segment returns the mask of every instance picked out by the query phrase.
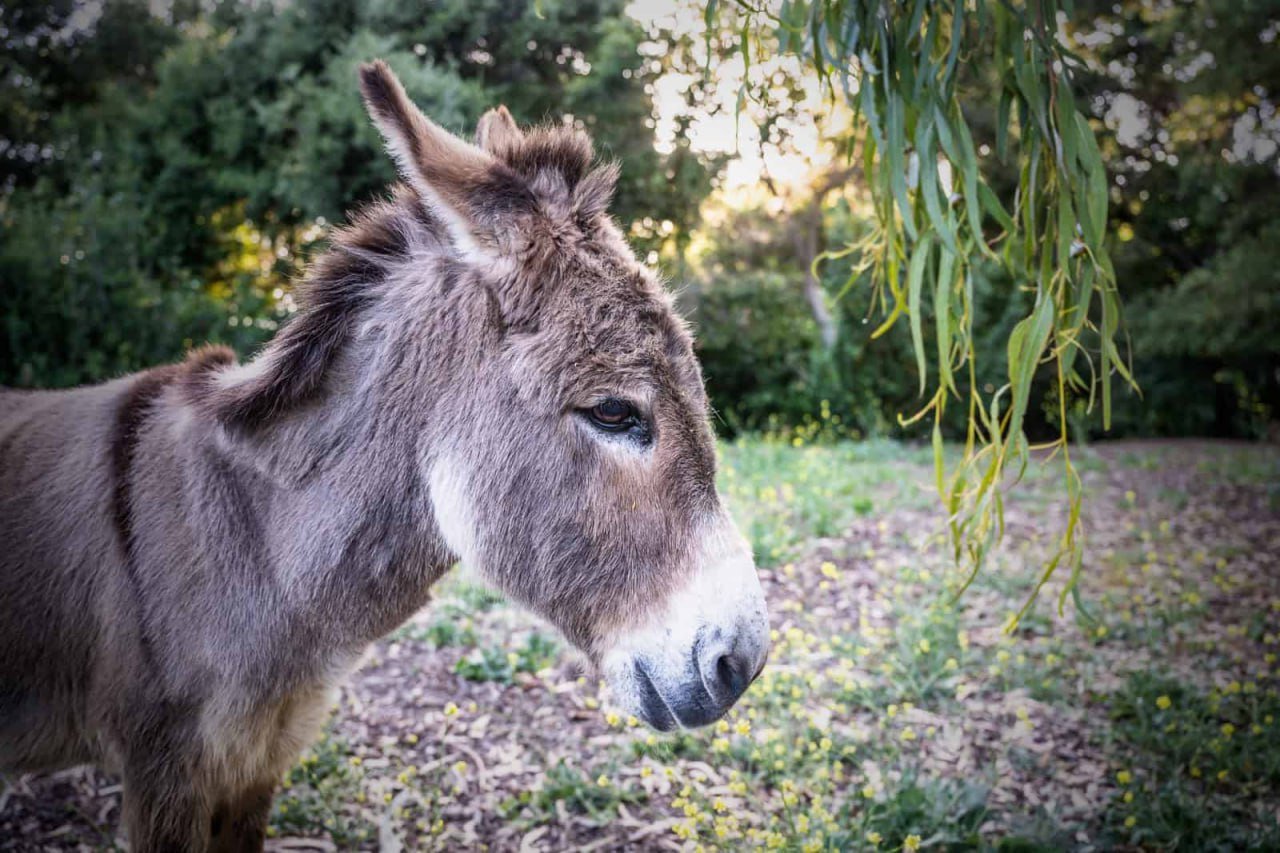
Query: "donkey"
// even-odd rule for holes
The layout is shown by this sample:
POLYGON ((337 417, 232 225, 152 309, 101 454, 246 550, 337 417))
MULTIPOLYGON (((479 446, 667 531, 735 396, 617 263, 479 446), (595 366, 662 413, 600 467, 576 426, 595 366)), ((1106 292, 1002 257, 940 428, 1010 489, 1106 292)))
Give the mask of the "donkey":
POLYGON ((482 117, 473 145, 436 126, 415 107, 385 63, 361 67, 361 93, 404 179, 391 196, 358 212, 313 265, 301 288, 299 312, 253 360, 241 366, 227 349, 205 347, 178 363, 72 391, 0 391, 0 770, 30 770, 97 762, 124 777, 124 824, 134 851, 261 849, 275 783, 321 726, 338 685, 371 643, 424 606, 431 585, 459 560, 553 625, 604 674, 619 705, 659 730, 704 725, 721 717, 759 673, 768 651, 767 615, 750 550, 718 499, 708 405, 690 335, 654 274, 638 263, 607 214, 617 166, 596 166, 587 136, 566 127, 521 130, 501 106, 482 117))

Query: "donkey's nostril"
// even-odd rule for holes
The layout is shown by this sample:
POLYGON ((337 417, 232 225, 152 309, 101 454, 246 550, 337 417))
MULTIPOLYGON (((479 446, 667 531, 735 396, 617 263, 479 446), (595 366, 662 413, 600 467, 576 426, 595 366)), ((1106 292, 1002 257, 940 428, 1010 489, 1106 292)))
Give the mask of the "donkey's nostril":
POLYGON ((715 663, 715 678, 718 696, 715 698, 728 702, 732 702, 745 691, 750 682, 750 665, 745 656, 735 652, 719 655, 715 663))

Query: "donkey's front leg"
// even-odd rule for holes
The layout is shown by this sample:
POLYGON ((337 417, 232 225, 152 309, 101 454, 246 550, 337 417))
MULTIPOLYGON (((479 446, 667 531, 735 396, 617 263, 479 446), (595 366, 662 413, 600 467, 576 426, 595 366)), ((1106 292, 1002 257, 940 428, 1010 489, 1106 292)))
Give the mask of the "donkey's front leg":
POLYGON ((208 849, 212 808, 210 792, 201 772, 201 746, 198 735, 199 703, 195 701, 158 700, 139 692, 126 696, 116 713, 124 787, 123 820, 132 853, 168 853, 172 851, 193 851, 203 853, 208 849))
POLYGON ((127 762, 124 777, 124 821, 132 853, 183 853, 188 850, 200 853, 207 850, 210 836, 211 807, 204 792, 197 788, 183 766, 184 762, 173 760, 127 762))
POLYGON ((214 809, 211 824, 211 850, 215 853, 254 853, 263 849, 268 821, 274 793, 274 784, 269 782, 250 787, 232 796, 223 799, 214 809))

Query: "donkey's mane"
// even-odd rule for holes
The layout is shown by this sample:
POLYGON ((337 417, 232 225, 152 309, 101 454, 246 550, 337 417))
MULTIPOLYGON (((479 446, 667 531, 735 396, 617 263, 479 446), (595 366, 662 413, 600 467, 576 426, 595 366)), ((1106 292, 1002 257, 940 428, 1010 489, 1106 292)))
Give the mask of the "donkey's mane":
MULTIPOLYGON (((414 189, 397 183, 391 198, 369 202, 352 213, 350 224, 333 230, 330 247, 315 260, 295 292, 299 309, 250 366, 240 369, 241 374, 204 370, 187 373, 188 398, 227 426, 251 431, 315 398, 322 389, 326 374, 351 336, 358 318, 381 297, 379 284, 411 257, 413 244, 435 241, 447 246, 448 236, 414 189)), ((549 172, 560 177, 572 197, 580 216, 602 214, 612 192, 617 170, 612 164, 591 170, 594 154, 587 135, 568 126, 535 129, 493 152, 502 165, 528 183, 549 172)))
POLYGON ((356 212, 348 226, 333 231, 330 247, 316 259, 295 291, 299 309, 244 372, 243 379, 232 372, 192 372, 188 385, 192 401, 228 426, 251 430, 313 399, 322 388, 325 375, 351 336, 357 317, 377 300, 377 286, 397 264, 408 258, 411 236, 417 230, 436 227, 413 193, 398 187, 394 199, 371 202, 356 212))

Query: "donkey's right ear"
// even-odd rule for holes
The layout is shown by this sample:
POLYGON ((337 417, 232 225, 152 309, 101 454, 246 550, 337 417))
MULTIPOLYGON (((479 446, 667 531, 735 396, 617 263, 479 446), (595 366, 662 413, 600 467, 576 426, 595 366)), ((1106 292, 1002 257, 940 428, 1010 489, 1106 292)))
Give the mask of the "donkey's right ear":
POLYGON ((500 250, 500 235, 511 226, 503 219, 533 205, 533 198, 527 187, 503 164, 486 151, 451 134, 428 119, 409 99, 402 85, 386 63, 380 60, 360 66, 361 91, 368 111, 385 140, 401 174, 449 230, 458 248, 466 255, 491 255, 500 250))
POLYGON ((524 141, 524 135, 505 106, 501 105, 496 108, 488 110, 481 118, 478 124, 476 134, 476 144, 491 154, 500 157, 519 146, 524 141))

